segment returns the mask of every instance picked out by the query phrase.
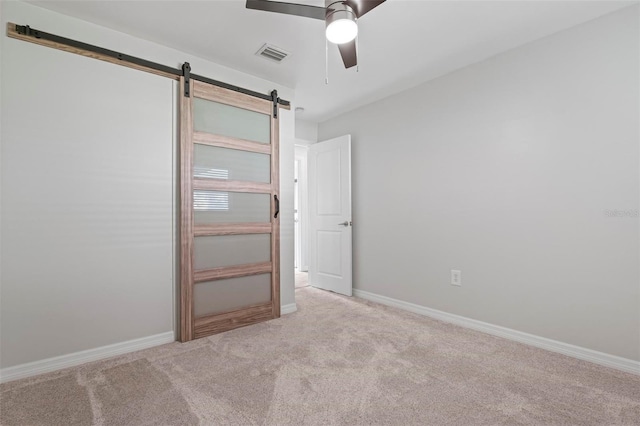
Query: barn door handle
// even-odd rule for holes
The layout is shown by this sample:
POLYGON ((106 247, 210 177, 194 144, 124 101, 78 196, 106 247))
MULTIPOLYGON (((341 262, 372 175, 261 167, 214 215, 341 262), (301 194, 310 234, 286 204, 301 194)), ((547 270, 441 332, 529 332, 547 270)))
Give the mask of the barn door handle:
POLYGON ((279 213, 280 207, 280 203, 277 195, 274 194, 275 210, 274 218, 277 218, 279 213))

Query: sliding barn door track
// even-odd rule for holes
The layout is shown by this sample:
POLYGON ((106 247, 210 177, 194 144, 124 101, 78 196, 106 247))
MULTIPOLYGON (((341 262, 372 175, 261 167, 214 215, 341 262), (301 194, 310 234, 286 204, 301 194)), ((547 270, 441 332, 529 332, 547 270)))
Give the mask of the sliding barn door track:
POLYGON ((9 37, 31 42, 42 45, 121 65, 177 80, 185 76, 185 96, 190 96, 190 79, 196 80, 226 89, 273 102, 274 106, 274 117, 277 117, 278 106, 290 109, 290 102, 279 98, 276 90, 266 94, 261 93, 191 73, 191 68, 188 62, 184 63, 182 68, 175 68, 119 52, 34 29, 27 25, 20 25, 13 23, 8 23, 7 33, 9 37))

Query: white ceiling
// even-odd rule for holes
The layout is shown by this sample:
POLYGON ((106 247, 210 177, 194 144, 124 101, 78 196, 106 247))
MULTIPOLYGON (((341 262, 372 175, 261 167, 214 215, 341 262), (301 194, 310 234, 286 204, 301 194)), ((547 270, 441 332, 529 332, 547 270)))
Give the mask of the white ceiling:
MULTIPOLYGON (((296 117, 310 121, 321 122, 344 112, 534 40, 587 21, 638 2, 626 1, 468 1, 389 0, 359 20, 359 72, 344 69, 336 47, 329 45, 329 85, 325 84, 325 50, 324 23, 318 20, 245 9, 245 0, 189 1, 175 0, 171 1, 31 1, 39 6, 181 50, 212 61, 296 89, 296 105, 306 109, 296 117), (277 64, 253 55, 266 41, 291 53, 282 63, 277 64)), ((299 1, 322 6, 325 0, 299 1)))

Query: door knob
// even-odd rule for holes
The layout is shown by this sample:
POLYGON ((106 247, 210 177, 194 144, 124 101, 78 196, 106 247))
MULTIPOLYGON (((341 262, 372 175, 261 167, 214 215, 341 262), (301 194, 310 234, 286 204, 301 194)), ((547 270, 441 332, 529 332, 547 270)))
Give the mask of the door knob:
POLYGON ((344 221, 346 222, 340 223, 338 225, 347 227, 348 226, 350 225, 349 221, 344 221))

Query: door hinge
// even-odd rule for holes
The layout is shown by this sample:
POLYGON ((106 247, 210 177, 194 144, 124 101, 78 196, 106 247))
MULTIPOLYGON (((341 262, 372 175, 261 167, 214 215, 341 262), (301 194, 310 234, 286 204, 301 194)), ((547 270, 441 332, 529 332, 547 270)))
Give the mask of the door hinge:
POLYGON ((190 74, 191 68, 189 63, 185 62, 182 67, 183 74, 184 78, 184 96, 186 97, 190 97, 190 74))

